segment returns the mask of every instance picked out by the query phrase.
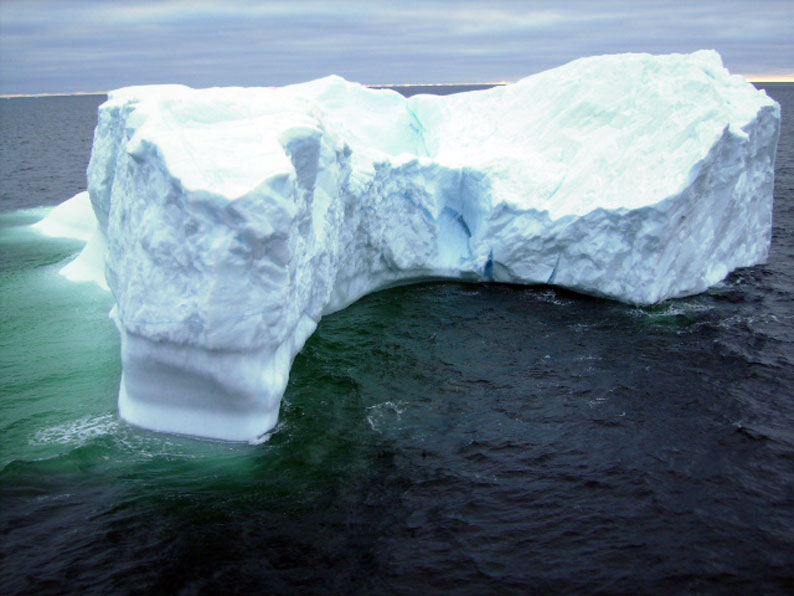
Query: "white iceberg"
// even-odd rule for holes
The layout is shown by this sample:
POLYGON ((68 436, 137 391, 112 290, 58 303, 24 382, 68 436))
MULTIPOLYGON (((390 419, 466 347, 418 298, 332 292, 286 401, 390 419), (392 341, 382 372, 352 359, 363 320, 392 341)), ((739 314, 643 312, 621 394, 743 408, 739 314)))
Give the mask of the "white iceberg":
POLYGON ((739 76, 730 76, 713 50, 686 55, 657 56, 630 54, 582 59, 509 85, 465 94, 403 98, 394 91, 369 89, 334 76, 282 88, 219 88, 196 90, 180 86, 131 87, 114 91, 101 107, 88 174, 90 199, 99 222, 100 246, 106 238, 106 278, 117 304, 114 314, 122 339, 121 417, 134 424, 156 430, 233 440, 254 440, 274 427, 292 361, 324 315, 343 308, 367 293, 417 280, 450 279, 555 285, 630 303, 645 304, 701 292, 736 268, 765 261, 771 236, 773 168, 779 130, 779 105, 739 76))

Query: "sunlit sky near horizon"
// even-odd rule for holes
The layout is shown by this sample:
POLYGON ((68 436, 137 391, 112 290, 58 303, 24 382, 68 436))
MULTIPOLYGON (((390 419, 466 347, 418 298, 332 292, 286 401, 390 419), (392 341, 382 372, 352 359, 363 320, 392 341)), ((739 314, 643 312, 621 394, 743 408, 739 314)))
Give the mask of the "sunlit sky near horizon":
POLYGON ((536 2, 503 1, 481 2, 429 0, 421 2, 309 1, 154 1, 1 0, 0 5, 0 94, 50 93, 106 90, 132 84, 181 83, 196 87, 223 85, 280 85, 335 74, 364 83, 441 83, 515 80, 583 56, 631 51, 656 53, 687 52, 705 48, 718 50, 730 72, 768 77, 794 76, 794 0, 721 0, 626 2, 604 1, 536 2))

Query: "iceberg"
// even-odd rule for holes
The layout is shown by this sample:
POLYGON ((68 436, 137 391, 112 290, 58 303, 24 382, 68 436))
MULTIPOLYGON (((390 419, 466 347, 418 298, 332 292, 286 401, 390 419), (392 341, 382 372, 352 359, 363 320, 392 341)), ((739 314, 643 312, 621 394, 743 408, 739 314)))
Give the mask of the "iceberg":
POLYGON ((176 85, 130 87, 113 91, 100 109, 88 174, 88 193, 98 224, 96 245, 104 251, 104 275, 116 301, 112 314, 121 335, 120 415, 130 423, 151 429, 228 440, 255 441, 274 427, 293 359, 325 315, 343 308, 364 295, 399 284, 438 279, 555 285, 636 305, 702 292, 737 268, 765 261, 771 239, 773 171, 780 121, 779 105, 740 76, 729 75, 716 51, 701 51, 688 55, 630 54, 585 58, 498 88, 453 95, 403 97, 394 91, 370 89, 335 76, 280 88, 215 88, 198 90, 176 85))

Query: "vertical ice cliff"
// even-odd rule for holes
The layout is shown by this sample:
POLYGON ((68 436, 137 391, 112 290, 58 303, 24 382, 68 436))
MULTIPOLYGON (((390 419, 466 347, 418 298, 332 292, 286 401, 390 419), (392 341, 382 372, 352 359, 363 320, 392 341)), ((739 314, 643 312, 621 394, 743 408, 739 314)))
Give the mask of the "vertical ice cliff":
POLYGON ((765 260, 771 235, 773 168, 779 125, 779 106, 740 77, 729 75, 715 51, 687 55, 656 56, 633 54, 582 59, 503 87, 457 95, 404 97, 387 90, 371 90, 334 76, 284 88, 220 88, 195 90, 180 86, 131 87, 112 92, 100 110, 88 174, 90 198, 106 248, 106 278, 117 303, 113 313, 122 339, 121 416, 130 422, 151 429, 233 440, 254 440, 274 426, 292 361, 323 316, 379 289, 414 280, 441 278, 555 285, 640 305, 703 291, 735 269, 765 260))

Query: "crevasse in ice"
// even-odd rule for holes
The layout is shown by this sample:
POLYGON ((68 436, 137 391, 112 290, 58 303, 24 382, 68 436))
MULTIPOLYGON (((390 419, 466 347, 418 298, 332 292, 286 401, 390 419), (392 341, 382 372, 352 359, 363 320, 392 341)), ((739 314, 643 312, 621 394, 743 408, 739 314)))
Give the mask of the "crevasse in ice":
POLYGON ((713 50, 686 55, 655 56, 634 54, 585 58, 499 88, 449 96, 416 96, 406 99, 393 91, 369 89, 334 76, 281 88, 218 88, 198 90, 173 85, 124 88, 111 93, 100 109, 88 174, 90 199, 99 225, 89 256, 105 253, 105 277, 117 303, 113 313, 122 339, 122 376, 118 406, 123 419, 146 428, 231 440, 254 440, 274 426, 292 361, 324 315, 345 307, 365 294, 397 284, 436 278, 554 285, 630 303, 645 304, 701 292, 736 268, 765 261, 771 237, 773 168, 779 128, 779 105, 738 76, 730 76, 713 50))

